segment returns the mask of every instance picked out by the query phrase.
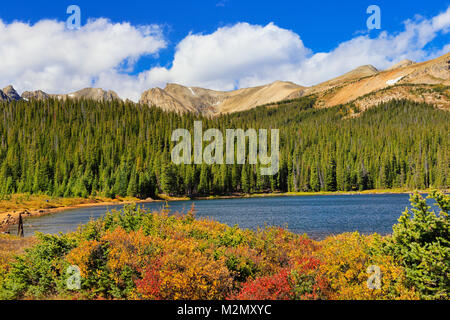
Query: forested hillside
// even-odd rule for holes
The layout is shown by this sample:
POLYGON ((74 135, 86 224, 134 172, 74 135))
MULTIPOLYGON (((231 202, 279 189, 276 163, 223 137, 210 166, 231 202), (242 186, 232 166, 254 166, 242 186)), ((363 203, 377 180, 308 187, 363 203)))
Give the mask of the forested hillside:
POLYGON ((448 111, 436 109, 432 106, 405 101, 391 101, 368 110, 355 117, 349 116, 358 111, 355 106, 340 106, 324 109, 313 108, 314 101, 308 97, 277 104, 276 108, 260 107, 244 112, 209 118, 164 112, 159 109, 119 101, 103 102, 66 100, 20 101, 0 104, 0 194, 4 197, 13 193, 43 193, 55 196, 87 196, 91 195, 152 197, 161 192, 175 195, 222 194, 236 192, 364 190, 368 189, 401 187, 416 188, 446 188, 450 185, 449 134, 450 115, 448 111), (192 131, 194 120, 203 120, 203 128, 218 128, 224 132, 230 128, 280 129, 280 170, 276 176, 260 176, 257 165, 173 165, 170 160, 170 152, 175 143, 170 141, 173 129, 186 128, 192 131))

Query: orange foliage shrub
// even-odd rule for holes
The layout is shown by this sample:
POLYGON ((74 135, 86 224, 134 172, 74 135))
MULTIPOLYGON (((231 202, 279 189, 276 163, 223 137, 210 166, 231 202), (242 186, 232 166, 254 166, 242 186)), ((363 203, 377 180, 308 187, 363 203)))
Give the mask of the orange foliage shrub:
POLYGON ((328 285, 327 279, 319 272, 321 266, 323 262, 319 259, 311 255, 305 255, 294 260, 292 264, 291 275, 295 293, 295 299, 306 300, 326 299, 324 292, 328 285))
POLYGON ((87 277, 90 273, 90 272, 94 266, 96 255, 102 254, 99 252, 101 249, 102 243, 96 240, 87 241, 83 242, 77 247, 70 251, 68 255, 67 254, 66 259, 71 265, 76 265, 80 268, 80 272, 82 277, 87 277))
POLYGON ((184 299, 202 300, 207 299, 224 299, 231 289, 233 277, 226 266, 223 257, 216 260, 212 257, 211 252, 202 252, 197 249, 197 243, 191 239, 184 240, 175 242, 171 241, 167 243, 165 252, 161 259, 161 266, 159 274, 161 283, 161 298, 173 300, 184 299))

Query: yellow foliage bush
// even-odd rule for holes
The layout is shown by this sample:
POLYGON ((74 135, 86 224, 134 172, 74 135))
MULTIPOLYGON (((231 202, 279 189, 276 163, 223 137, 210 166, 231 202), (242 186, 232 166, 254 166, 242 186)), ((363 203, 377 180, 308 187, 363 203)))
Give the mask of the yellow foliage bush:
POLYGON ((370 251, 375 248, 377 241, 381 241, 381 237, 377 235, 364 236, 356 232, 354 233, 346 233, 335 236, 328 237, 321 242, 321 248, 317 251, 316 255, 322 262, 319 268, 319 274, 328 280, 328 287, 325 293, 329 299, 335 299, 350 300, 357 299, 361 300, 376 299, 417 299, 415 292, 405 287, 405 276, 401 267, 395 264, 392 257, 384 255, 378 255, 370 251), (369 289, 367 282, 370 276, 367 269, 372 265, 378 266, 381 271, 381 289, 369 289))
POLYGON ((108 257, 107 266, 112 272, 117 272, 124 268, 124 266, 128 266, 135 270, 140 270, 149 263, 151 262, 153 257, 159 253, 161 249, 157 246, 160 241, 156 238, 151 236, 145 236, 142 230, 128 233, 120 227, 118 227, 112 232, 105 235, 101 240, 107 243, 109 248, 107 256, 108 257))

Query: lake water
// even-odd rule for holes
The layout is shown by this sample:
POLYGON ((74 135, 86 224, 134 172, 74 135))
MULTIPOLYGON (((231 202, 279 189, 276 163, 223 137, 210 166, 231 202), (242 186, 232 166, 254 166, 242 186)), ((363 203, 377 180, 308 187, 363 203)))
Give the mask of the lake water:
MULTIPOLYGON (((286 227, 293 232, 301 234, 305 233, 315 239, 321 239, 328 235, 346 232, 358 231, 365 234, 378 233, 383 235, 391 233, 392 227, 406 207, 410 206, 408 194, 389 194, 367 195, 301 196, 277 197, 232 199, 179 201, 169 203, 171 212, 187 212, 194 202, 197 218, 208 217, 220 222, 245 228, 255 229, 267 225, 272 225, 286 227)), ((40 217, 24 219, 24 225, 25 235, 30 235, 37 231, 45 233, 53 233, 74 231, 79 224, 84 224, 91 219, 95 219, 104 215, 107 210, 120 209, 124 205, 110 205, 73 209, 40 217)), ((140 204, 142 208, 160 209, 164 204, 160 202, 140 204)), ((17 232, 17 226, 12 226, 11 233, 17 232)))

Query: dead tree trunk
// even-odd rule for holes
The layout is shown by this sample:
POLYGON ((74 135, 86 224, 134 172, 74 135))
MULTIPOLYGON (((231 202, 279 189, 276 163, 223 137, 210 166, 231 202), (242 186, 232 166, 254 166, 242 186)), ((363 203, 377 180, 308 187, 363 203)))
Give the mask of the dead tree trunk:
POLYGON ((18 230, 18 236, 20 237, 24 237, 24 231, 23 224, 22 213, 19 213, 18 230))

